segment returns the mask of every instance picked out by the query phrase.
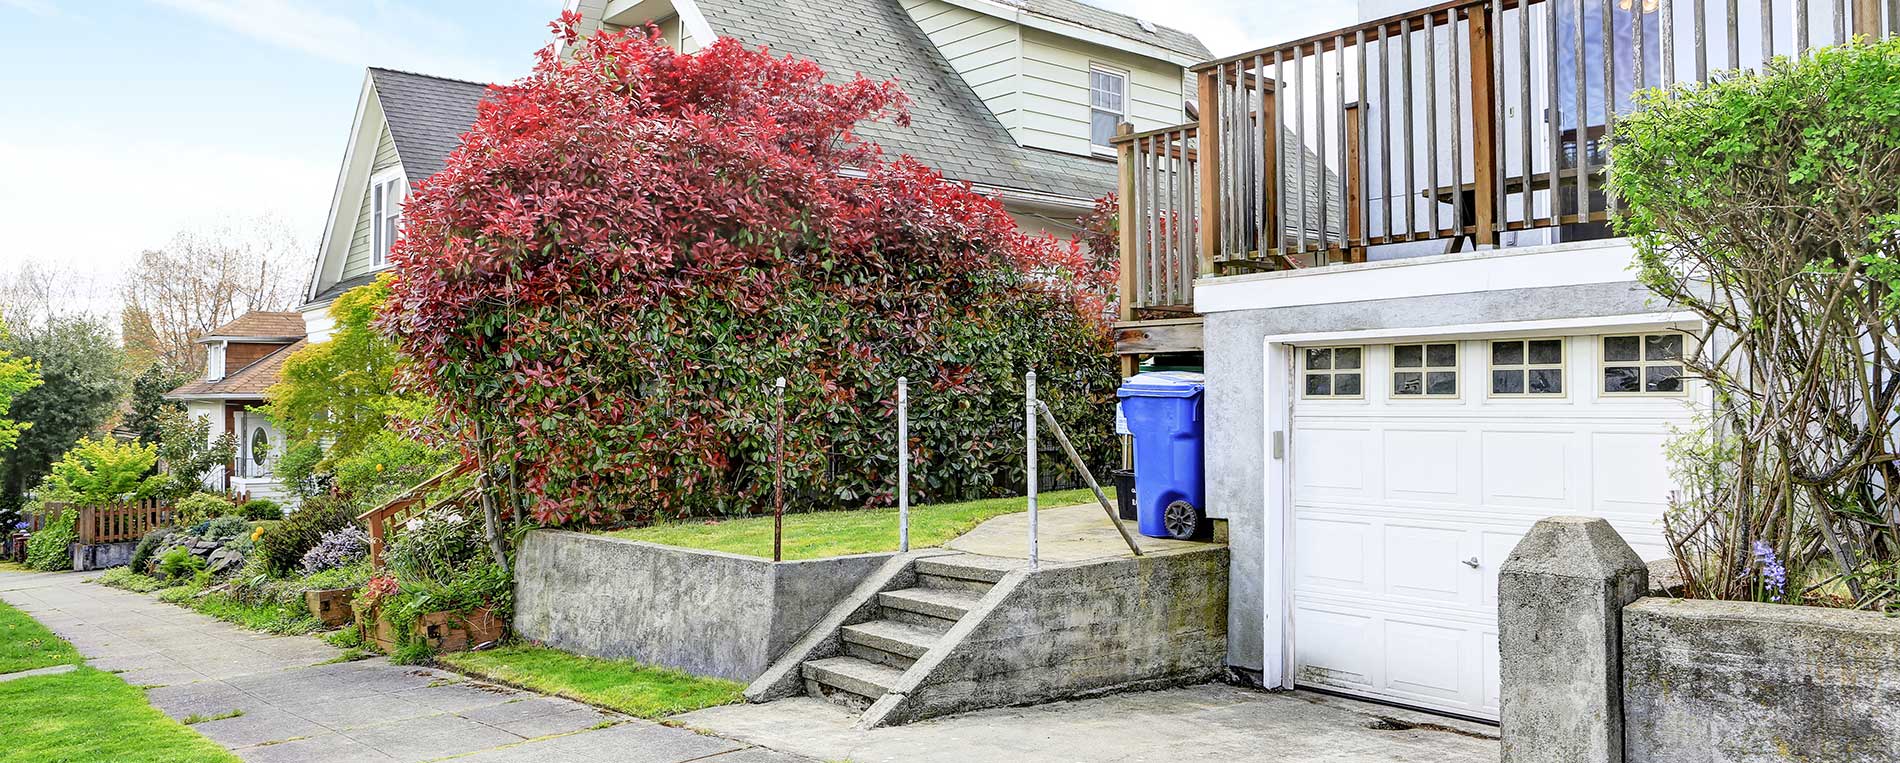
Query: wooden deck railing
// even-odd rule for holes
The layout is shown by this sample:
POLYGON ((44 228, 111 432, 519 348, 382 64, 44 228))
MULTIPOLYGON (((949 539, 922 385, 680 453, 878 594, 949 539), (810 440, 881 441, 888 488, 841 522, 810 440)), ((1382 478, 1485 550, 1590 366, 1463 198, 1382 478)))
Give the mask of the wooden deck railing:
MULTIPOLYGON (((358 520, 364 522, 370 536, 369 556, 374 571, 381 572, 383 568, 383 551, 388 534, 406 520, 425 509, 428 494, 446 482, 474 472, 476 467, 472 462, 465 462, 449 468, 406 490, 377 507, 358 515, 358 520)), ((458 492, 455 496, 436 502, 436 505, 457 503, 473 492, 472 488, 458 492)))
POLYGON ((1630 111, 1635 91, 1695 81, 1858 36, 1891 36, 1900 20, 1900 0, 1452 0, 1401 14, 1198 65, 1198 123, 1121 135, 1124 303, 1134 309, 1179 306, 1192 302, 1186 283, 1198 275, 1361 260, 1372 247, 1442 239, 1447 249, 1498 245, 1506 232, 1566 227, 1565 238, 1599 237, 1615 206, 1601 189, 1614 115, 1630 111))
POLYGON ((155 529, 171 526, 174 506, 169 502, 156 499, 145 499, 137 501, 106 505, 68 507, 64 504, 47 506, 49 522, 60 511, 75 507, 78 513, 76 521, 77 541, 83 545, 136 541, 155 529))

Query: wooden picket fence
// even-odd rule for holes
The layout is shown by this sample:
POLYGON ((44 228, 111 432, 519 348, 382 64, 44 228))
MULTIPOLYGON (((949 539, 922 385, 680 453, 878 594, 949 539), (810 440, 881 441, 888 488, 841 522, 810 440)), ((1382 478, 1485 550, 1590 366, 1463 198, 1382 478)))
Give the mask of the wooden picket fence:
POLYGON ((64 504, 47 504, 44 516, 46 521, 50 521, 62 511, 70 508, 78 511, 76 526, 78 543, 85 545, 131 541, 136 541, 151 531, 171 525, 173 510, 172 502, 156 499, 142 500, 105 505, 72 506, 64 504))

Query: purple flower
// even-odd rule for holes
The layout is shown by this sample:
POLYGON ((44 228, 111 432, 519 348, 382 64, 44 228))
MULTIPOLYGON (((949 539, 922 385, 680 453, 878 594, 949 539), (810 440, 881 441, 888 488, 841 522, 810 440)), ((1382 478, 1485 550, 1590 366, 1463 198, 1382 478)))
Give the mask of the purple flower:
POLYGON ((1781 602, 1785 593, 1786 575, 1785 567, 1778 559, 1771 545, 1764 541, 1757 540, 1752 543, 1752 553, 1754 561, 1760 568, 1761 581, 1765 589, 1770 592, 1770 602, 1781 602))

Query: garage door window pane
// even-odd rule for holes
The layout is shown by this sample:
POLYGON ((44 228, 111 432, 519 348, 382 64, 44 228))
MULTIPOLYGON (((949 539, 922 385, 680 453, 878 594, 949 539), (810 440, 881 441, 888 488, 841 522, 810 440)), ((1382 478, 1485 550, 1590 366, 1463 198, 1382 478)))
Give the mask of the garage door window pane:
POLYGON ((1427 394, 1448 396, 1457 394, 1456 372, 1447 372, 1433 371, 1427 373, 1426 378, 1427 394))
POLYGON ((1491 396, 1562 395, 1563 357, 1564 340, 1560 339, 1532 339, 1528 340, 1496 340, 1492 341, 1492 357, 1491 396))
POLYGON ((1456 344, 1434 344, 1426 346, 1426 366, 1441 368, 1457 366, 1456 344))
POLYGON ((1603 392, 1608 394, 1631 395, 1679 395, 1685 390, 1685 339, 1681 333, 1660 333, 1626 336, 1608 336, 1603 338, 1603 392))
POLYGON ((1309 398, 1356 398, 1362 394, 1362 370, 1363 349, 1359 347, 1326 347, 1322 348, 1306 348, 1300 352, 1303 396, 1309 398))
POLYGON ((1423 345, 1399 345, 1394 347, 1394 366, 1398 368, 1420 368, 1423 364, 1423 345))
POLYGON ((1453 397, 1457 395, 1458 344, 1454 343, 1393 345, 1392 396, 1397 397, 1453 397))
POLYGON ((1395 372, 1393 378, 1393 394, 1399 396, 1417 396, 1423 394, 1423 373, 1415 371, 1395 372))

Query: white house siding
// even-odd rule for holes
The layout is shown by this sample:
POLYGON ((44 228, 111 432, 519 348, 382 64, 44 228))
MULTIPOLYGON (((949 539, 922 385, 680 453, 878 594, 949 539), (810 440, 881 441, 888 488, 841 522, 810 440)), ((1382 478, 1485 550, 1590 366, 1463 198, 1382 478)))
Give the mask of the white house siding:
POLYGON ((1016 133, 1019 127, 1018 94, 1021 88, 1021 55, 1023 47, 1019 25, 1004 19, 979 13, 938 0, 902 0, 903 7, 950 63, 952 67, 979 96, 1005 127, 1016 133))
MULTIPOLYGON (((373 188, 366 184, 359 204, 354 231, 339 280, 349 279, 371 271, 371 208, 373 188)), ((385 169, 396 166, 400 163, 392 135, 386 123, 383 123, 377 143, 375 158, 370 173, 371 177, 385 169)))
POLYGON ((335 319, 329 312, 331 304, 327 302, 323 304, 303 310, 302 314, 305 328, 305 336, 308 343, 314 344, 326 341, 331 337, 335 329, 335 319))
POLYGON ((1022 145, 1080 154, 1090 154, 1089 70, 1094 63, 1130 73, 1128 121, 1139 131, 1184 122, 1182 107, 1185 98, 1181 68, 1174 64, 1069 39, 1035 29, 1022 30, 1022 83, 1019 125, 1013 130, 1022 145))

